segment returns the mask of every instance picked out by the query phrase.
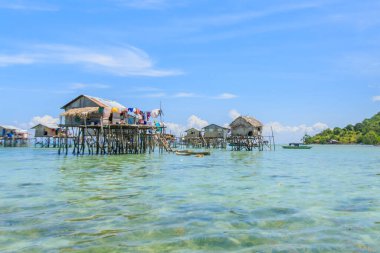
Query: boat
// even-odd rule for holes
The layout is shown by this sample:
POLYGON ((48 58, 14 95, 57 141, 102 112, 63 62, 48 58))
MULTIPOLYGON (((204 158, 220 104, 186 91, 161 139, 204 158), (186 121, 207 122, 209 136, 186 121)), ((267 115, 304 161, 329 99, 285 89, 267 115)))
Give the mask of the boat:
POLYGON ((179 150, 178 152, 178 149, 175 153, 178 155, 187 156, 193 155, 198 156, 207 156, 212 154, 208 151, 201 151, 201 152, 186 150, 179 150))
POLYGON ((301 143, 289 143, 289 145, 285 146, 281 146, 285 149, 310 149, 313 147, 305 145, 301 143))
POLYGON ((182 151, 176 151, 176 153, 175 151, 176 155, 184 156, 188 156, 193 155, 191 153, 182 151))

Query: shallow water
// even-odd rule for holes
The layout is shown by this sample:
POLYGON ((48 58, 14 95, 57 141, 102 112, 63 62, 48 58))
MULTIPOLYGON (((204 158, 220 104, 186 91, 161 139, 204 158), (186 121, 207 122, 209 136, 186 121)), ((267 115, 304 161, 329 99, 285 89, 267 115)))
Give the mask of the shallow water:
POLYGON ((213 151, 212 156, 201 158, 187 157, 170 154, 156 154, 97 157, 58 156, 54 149, 0 148, 0 252, 256 252, 380 252, 380 148, 365 146, 315 146, 310 150, 283 150, 278 148, 276 152, 247 152, 213 151))

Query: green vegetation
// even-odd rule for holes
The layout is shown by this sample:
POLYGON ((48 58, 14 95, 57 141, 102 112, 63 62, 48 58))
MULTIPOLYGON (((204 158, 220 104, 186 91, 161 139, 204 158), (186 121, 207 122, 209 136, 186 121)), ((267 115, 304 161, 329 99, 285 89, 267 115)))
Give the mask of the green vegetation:
POLYGON ((345 128, 341 128, 327 129, 320 133, 314 136, 304 135, 304 142, 307 144, 327 144, 331 143, 350 144, 364 144, 375 145, 380 144, 380 112, 369 119, 366 119, 362 122, 354 125, 348 124, 345 128))

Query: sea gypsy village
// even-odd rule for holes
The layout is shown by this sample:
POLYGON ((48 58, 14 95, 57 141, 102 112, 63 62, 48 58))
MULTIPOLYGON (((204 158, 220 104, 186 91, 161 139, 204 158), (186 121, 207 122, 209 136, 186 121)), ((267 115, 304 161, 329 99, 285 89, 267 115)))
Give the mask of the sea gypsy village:
POLYGON ((0 146, 7 147, 29 147, 56 148, 59 155, 113 155, 151 153, 155 151, 162 152, 171 152, 181 155, 188 155, 197 154, 206 155, 211 152, 195 152, 190 150, 209 149, 226 149, 234 151, 275 150, 274 136, 263 136, 263 124, 258 120, 250 116, 241 116, 232 121, 227 128, 215 124, 211 124, 201 129, 191 128, 178 136, 171 134, 162 119, 163 113, 161 108, 147 111, 134 107, 128 107, 116 101, 85 95, 80 95, 61 107, 62 111, 59 124, 38 124, 29 129, 34 131, 34 135, 30 136, 27 130, 8 125, 0 125, 0 146))

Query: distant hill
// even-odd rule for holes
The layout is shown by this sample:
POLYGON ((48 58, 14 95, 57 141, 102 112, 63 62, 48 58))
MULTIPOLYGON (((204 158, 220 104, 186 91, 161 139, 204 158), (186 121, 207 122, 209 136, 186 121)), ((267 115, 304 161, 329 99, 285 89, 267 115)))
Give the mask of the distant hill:
POLYGON ((320 133, 314 136, 304 135, 304 142, 308 144, 333 144, 337 143, 342 144, 366 144, 373 145, 380 144, 380 112, 369 119, 366 119, 360 123, 354 125, 348 124, 345 128, 341 128, 337 127, 333 129, 327 129, 320 133))

